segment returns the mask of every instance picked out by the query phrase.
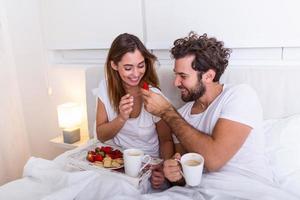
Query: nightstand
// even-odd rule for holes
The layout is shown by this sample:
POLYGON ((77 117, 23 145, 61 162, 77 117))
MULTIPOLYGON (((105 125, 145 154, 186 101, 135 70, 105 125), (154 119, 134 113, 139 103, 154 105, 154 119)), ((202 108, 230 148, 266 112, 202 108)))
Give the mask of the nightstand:
POLYGON ((73 149, 75 148, 83 145, 86 144, 89 139, 89 136, 85 134, 82 134, 81 137, 81 139, 77 142, 71 144, 65 143, 63 141, 63 136, 61 135, 57 137, 50 140, 50 142, 60 147, 62 147, 66 149, 73 149))

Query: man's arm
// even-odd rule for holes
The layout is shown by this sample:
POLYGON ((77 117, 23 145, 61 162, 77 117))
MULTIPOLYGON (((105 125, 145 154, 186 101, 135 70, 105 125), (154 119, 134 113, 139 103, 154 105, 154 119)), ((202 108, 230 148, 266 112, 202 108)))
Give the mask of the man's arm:
POLYGON ((162 112, 161 118, 166 122, 175 134, 178 139, 184 148, 189 152, 196 152, 204 156, 205 160, 205 164, 206 168, 210 171, 216 171, 228 162, 235 154, 240 148, 243 144, 251 130, 251 127, 237 122, 225 119, 219 119, 216 124, 214 128, 213 132, 211 136, 204 133, 194 128, 185 121, 176 110, 172 106, 172 109, 169 108, 162 112))
POLYGON ((248 136, 252 128, 244 124, 221 118, 217 122, 213 130, 212 135, 209 135, 194 128, 185 121, 171 104, 160 95, 158 94, 143 90, 142 91, 146 109, 150 112, 162 118, 167 123, 182 145, 187 152, 196 152, 200 154, 204 157, 207 170, 212 171, 216 171, 226 164, 237 152, 243 144, 248 136))
POLYGON ((175 153, 179 153, 181 155, 186 154, 184 153, 188 153, 187 152, 180 143, 176 143, 174 144, 175 152, 175 153))

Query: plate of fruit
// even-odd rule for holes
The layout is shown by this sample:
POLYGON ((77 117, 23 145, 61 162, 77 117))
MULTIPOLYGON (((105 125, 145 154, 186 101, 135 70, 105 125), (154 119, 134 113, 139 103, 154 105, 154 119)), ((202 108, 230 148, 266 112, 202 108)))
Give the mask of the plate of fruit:
POLYGON ((91 164, 102 168, 113 169, 118 169, 123 167, 124 165, 123 154, 121 150, 114 148, 110 146, 101 146, 97 147, 93 150, 88 151, 86 156, 86 160, 91 164))

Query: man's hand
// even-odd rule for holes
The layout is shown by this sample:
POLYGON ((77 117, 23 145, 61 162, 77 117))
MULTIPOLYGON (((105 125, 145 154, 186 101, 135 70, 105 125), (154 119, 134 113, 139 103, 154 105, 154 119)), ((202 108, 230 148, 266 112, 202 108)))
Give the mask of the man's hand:
POLYGON ((181 157, 179 153, 177 153, 174 155, 174 159, 169 159, 165 161, 164 160, 164 165, 163 170, 165 177, 171 182, 177 182, 183 179, 183 177, 181 173, 181 168, 178 161, 174 160, 176 159, 180 160, 181 157))
POLYGON ((166 100, 162 95, 155 93, 151 91, 148 91, 144 89, 141 89, 142 95, 144 102, 145 109, 150 113, 159 117, 166 111, 173 108, 171 103, 166 100))
POLYGON ((162 164, 158 164, 160 165, 154 165, 156 166, 152 167, 151 184, 154 189, 159 189, 164 184, 165 180, 164 174, 163 172, 163 168, 162 164))
POLYGON ((130 96, 130 94, 128 94, 124 95, 121 99, 119 104, 119 108, 120 114, 119 114, 122 119, 122 120, 126 121, 129 117, 133 109, 133 96, 130 96))

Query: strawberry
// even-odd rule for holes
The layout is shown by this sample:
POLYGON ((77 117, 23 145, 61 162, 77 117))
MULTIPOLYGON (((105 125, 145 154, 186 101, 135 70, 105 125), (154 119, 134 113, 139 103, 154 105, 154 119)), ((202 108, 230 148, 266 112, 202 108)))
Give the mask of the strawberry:
POLYGON ((96 154, 94 157, 94 160, 97 161, 102 161, 103 159, 103 158, 100 154, 96 154))
POLYGON ((105 147, 101 147, 101 150, 107 154, 111 153, 112 149, 113 151, 112 147, 108 146, 103 146, 105 147))
POLYGON ((122 154, 114 154, 114 159, 121 158, 123 157, 122 154))
POLYGON ((119 150, 117 149, 112 152, 115 154, 121 154, 123 153, 119 150))
POLYGON ((95 155, 91 154, 93 153, 88 153, 86 159, 91 162, 95 162, 95 155))
POLYGON ((123 156, 121 151, 117 149, 113 151, 112 150, 112 154, 115 160, 117 158, 122 158, 123 156))
POLYGON ((88 155, 89 154, 95 155, 97 153, 94 151, 88 151, 88 155))
POLYGON ((149 84, 148 86, 147 82, 143 82, 142 88, 149 91, 149 84))

